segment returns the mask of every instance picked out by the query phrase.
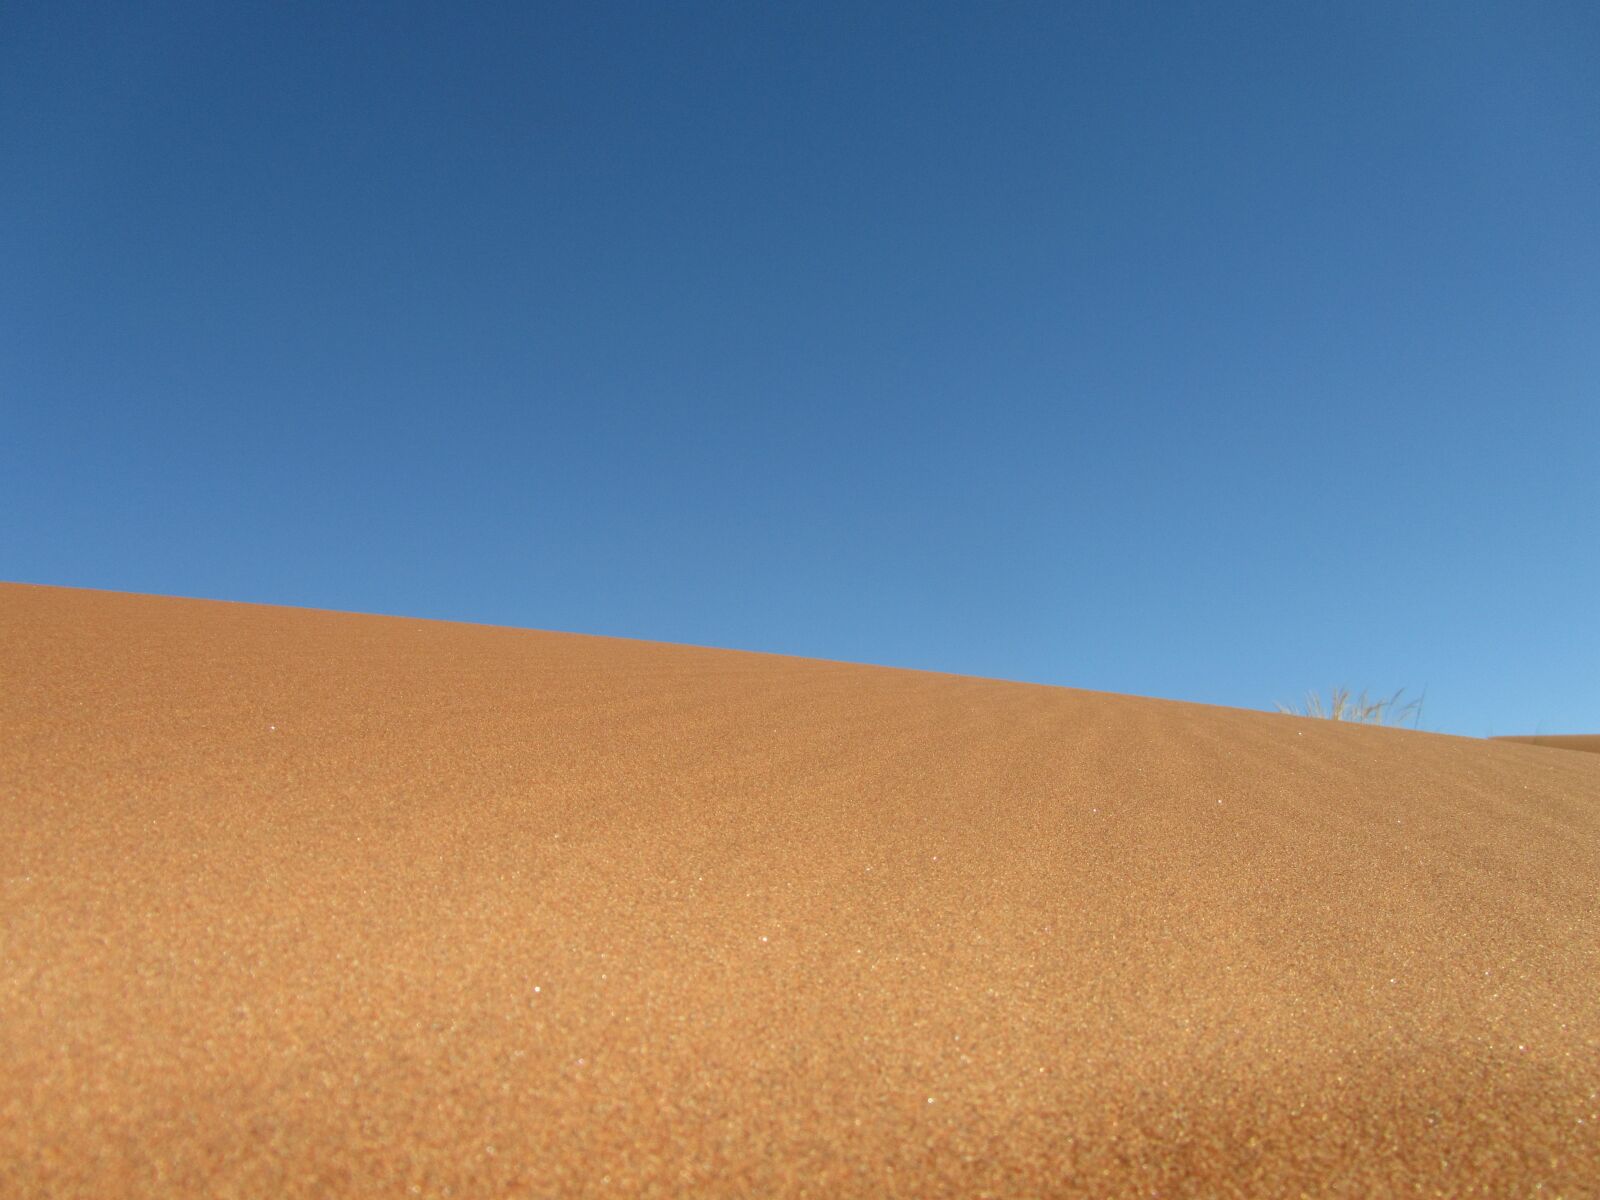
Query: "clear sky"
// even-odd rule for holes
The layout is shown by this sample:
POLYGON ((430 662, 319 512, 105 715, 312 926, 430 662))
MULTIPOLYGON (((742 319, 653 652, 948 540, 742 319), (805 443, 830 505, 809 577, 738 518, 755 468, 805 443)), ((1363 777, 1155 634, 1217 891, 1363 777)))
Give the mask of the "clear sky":
POLYGON ((449 618, 891 664, 1260 708, 1328 684, 1428 690, 1423 727, 1465 734, 1600 731, 1600 13, 1592 3, 714 4, 48 3, 0 9, 0 579, 449 618))

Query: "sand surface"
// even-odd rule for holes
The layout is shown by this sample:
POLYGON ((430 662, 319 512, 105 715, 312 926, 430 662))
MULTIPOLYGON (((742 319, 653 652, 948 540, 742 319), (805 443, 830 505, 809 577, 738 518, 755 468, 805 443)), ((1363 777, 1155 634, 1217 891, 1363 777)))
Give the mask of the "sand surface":
POLYGON ((1600 753, 1600 735, 1528 735, 1524 736, 1503 736, 1493 740, 1535 745, 1551 748, 1600 753))
POLYGON ((9 585, 0 601, 0 1196, 1461 1196, 1600 1196, 1600 756, 1060 689, 656 644, 397 619, 9 585))

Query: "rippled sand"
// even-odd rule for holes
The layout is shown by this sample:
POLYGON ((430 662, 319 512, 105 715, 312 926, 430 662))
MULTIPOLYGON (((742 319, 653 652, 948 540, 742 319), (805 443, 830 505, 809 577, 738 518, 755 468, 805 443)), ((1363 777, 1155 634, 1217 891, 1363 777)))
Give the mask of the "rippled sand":
POLYGON ((11 585, 0 600, 0 1196, 810 1195, 815 1196, 1595 1196, 1600 1187, 1600 756, 986 680, 509 629, 11 585))

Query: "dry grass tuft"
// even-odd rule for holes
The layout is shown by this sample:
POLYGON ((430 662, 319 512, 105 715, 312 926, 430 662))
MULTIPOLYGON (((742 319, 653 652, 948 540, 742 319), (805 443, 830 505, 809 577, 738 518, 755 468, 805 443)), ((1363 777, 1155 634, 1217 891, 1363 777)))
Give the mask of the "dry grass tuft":
POLYGON ((1308 692, 1304 701, 1298 705, 1278 704, 1278 711, 1285 714, 1376 725, 1409 725, 1416 729, 1425 696, 1402 702, 1405 689, 1401 689, 1387 697, 1370 698, 1365 688, 1358 696, 1345 687, 1331 688, 1326 700, 1317 692, 1308 692))

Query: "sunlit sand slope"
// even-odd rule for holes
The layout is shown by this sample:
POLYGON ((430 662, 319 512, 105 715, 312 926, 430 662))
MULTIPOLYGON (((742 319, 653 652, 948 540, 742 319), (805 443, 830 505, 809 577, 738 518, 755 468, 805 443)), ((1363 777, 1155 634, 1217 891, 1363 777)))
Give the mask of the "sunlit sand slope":
POLYGON ((1596 1196, 1600 1178, 1600 756, 1034 686, 665 645, 319 612, 7 585, 0 592, 0 1189, 5 1197, 666 1195, 1145 1196, 1596 1196))

